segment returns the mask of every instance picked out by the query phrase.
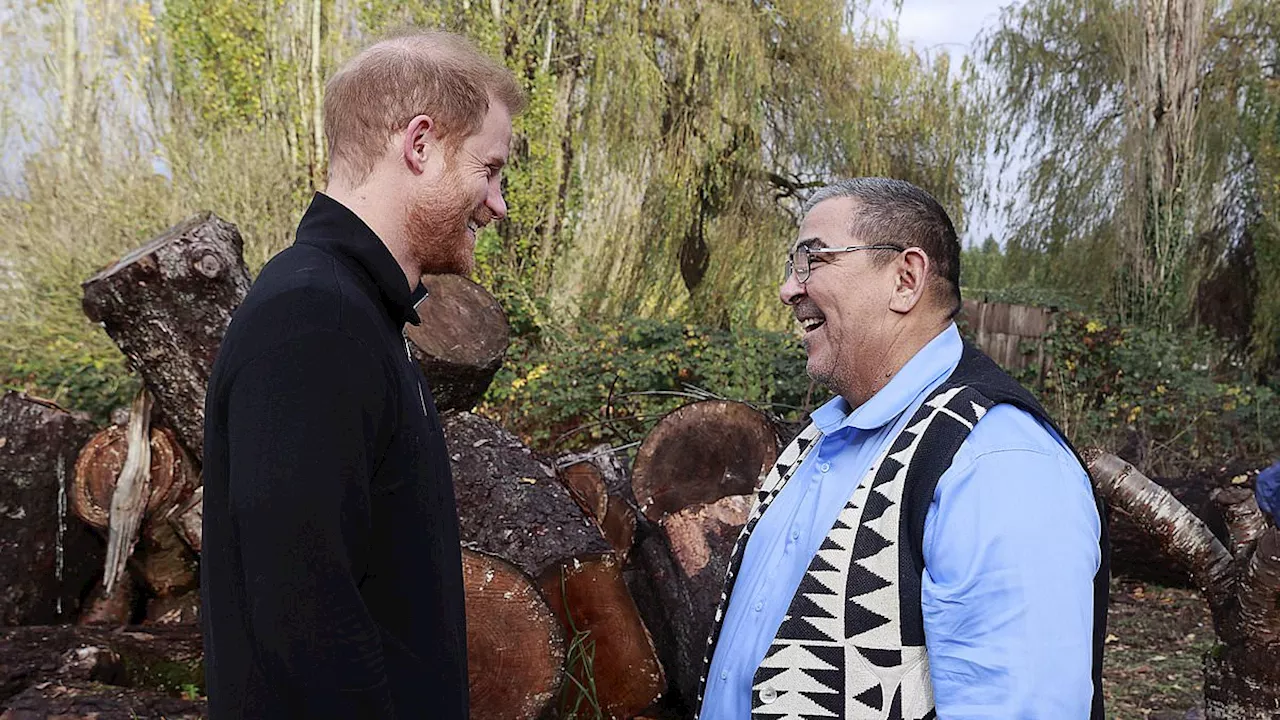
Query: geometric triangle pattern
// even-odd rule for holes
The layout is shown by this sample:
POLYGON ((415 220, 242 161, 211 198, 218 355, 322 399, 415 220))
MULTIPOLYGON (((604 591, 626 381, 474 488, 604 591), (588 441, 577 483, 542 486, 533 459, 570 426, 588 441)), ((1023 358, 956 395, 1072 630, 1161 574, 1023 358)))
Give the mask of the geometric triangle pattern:
MULTIPOLYGON (((905 611, 919 613, 920 597, 903 597, 901 574, 914 563, 900 563, 902 509, 909 471, 920 447, 929 447, 930 429, 945 426, 948 433, 968 433, 985 412, 981 395, 964 386, 944 386, 928 398, 859 483, 809 565, 774 640, 752 681, 751 718, 878 720, 925 720, 936 716, 925 646, 904 644, 902 621, 905 611)), ((707 645, 704 668, 709 665, 746 542, 759 519, 822 435, 811 424, 785 449, 757 492, 755 503, 732 554, 720 603, 707 645)), ((705 678, 697 702, 700 711, 705 678)))

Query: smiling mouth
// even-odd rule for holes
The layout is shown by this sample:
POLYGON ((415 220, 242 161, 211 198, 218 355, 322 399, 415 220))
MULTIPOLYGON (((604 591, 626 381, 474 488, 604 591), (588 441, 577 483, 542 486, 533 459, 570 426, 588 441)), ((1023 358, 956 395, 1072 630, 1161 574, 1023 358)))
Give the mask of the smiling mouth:
POLYGON ((825 320, 820 318, 807 318, 799 321, 802 327, 806 333, 813 331, 825 324, 825 320))

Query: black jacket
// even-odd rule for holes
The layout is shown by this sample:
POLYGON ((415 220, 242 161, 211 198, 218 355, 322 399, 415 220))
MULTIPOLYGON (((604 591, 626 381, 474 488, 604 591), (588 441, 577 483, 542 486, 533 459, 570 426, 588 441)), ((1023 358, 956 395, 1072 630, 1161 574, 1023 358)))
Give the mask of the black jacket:
POLYGON ((298 228, 296 243, 270 260, 233 318, 218 354, 206 399, 202 576, 202 618, 210 718, 324 718, 467 718, 468 706, 465 620, 458 524, 445 440, 431 395, 401 333, 404 322, 419 323, 415 305, 427 292, 420 286, 412 293, 399 266, 377 236, 352 212, 325 195, 317 194, 298 228))

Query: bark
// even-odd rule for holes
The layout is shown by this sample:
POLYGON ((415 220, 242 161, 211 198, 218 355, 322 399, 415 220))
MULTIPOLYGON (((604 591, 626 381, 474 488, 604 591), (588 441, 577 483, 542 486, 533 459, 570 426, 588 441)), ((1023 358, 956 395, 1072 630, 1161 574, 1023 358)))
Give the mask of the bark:
POLYGON ((203 488, 198 486, 185 503, 176 507, 167 514, 167 519, 184 542, 197 554, 201 553, 202 541, 202 528, 203 488))
POLYGON ((451 465, 462 540, 465 546, 498 556, 512 563, 531 577, 538 577, 549 567, 571 558, 597 555, 611 550, 595 523, 585 514, 555 477, 550 467, 538 458, 513 435, 494 423, 467 412, 445 416, 444 427, 451 454, 451 465))
POLYGON ((636 516, 623 497, 611 496, 605 484, 605 476, 597 466, 589 461, 580 461, 559 469, 558 476, 578 504, 598 525, 621 562, 625 563, 634 542, 636 526, 636 516))
POLYGON ((198 589, 186 593, 155 598, 148 602, 147 606, 145 622, 150 625, 169 625, 192 624, 198 623, 201 600, 198 589))
POLYGON ((81 625, 103 625, 117 627, 129 624, 133 618, 137 592, 136 584, 131 575, 126 574, 116 586, 112 594, 108 596, 102 584, 97 584, 89 596, 77 621, 81 625))
POLYGON ((640 507, 649 520, 657 522, 665 515, 695 504, 713 502, 725 496, 751 494, 777 458, 777 435, 766 417, 746 404, 727 401, 710 400, 689 404, 665 416, 648 434, 638 451, 633 469, 632 488, 640 507))
POLYGON ((155 518, 144 527, 139 549, 133 563, 138 576, 154 597, 165 598, 180 595, 196 589, 199 580, 196 564, 197 558, 171 525, 160 518, 155 518))
POLYGON ((106 684, 87 682, 54 682, 30 687, 10 701, 0 720, 196 720, 207 717, 207 703, 202 700, 190 700, 156 691, 134 690, 106 684))
POLYGON ((1159 539, 1163 553, 1187 568, 1198 588, 1206 594, 1217 618, 1230 601, 1232 556, 1203 522, 1178 502, 1175 498, 1128 463, 1112 454, 1092 449, 1085 454, 1095 489, 1108 503, 1127 512, 1137 525, 1152 537, 1159 539))
POLYGON ((111 595, 116 583, 125 571, 126 563, 134 548, 150 494, 150 433, 151 397, 144 387, 134 400, 126 433, 128 447, 124 464, 117 479, 111 498, 108 526, 108 537, 103 582, 107 596, 111 595))
POLYGON ((204 397, 217 350, 232 314, 249 290, 250 278, 241 256, 243 243, 236 227, 210 213, 189 217, 83 283, 85 315, 101 323, 143 379, 156 400, 162 424, 172 429, 198 462, 202 457, 204 397))
MULTIPOLYGON (((57 684, 106 683, 131 693, 146 695, 148 691, 172 692, 186 685, 201 687, 203 682, 202 648, 198 627, 153 628, 131 627, 117 629, 75 626, 28 626, 0 630, 0 708, 17 709, 16 696, 33 688, 34 697, 39 697, 38 686, 47 683, 57 684)), ((35 700, 20 705, 34 712, 39 706, 35 700)))
POLYGON ((1247 559, 1259 539, 1267 528, 1267 523, 1262 511, 1258 505, 1253 490, 1245 487, 1215 489, 1212 495, 1214 501, 1223 509, 1228 529, 1232 552, 1238 559, 1247 559))
POLYGON ((695 505, 663 518, 661 526, 675 562, 677 581, 683 591, 676 595, 668 594, 665 610, 669 614, 675 640, 676 662, 673 677, 685 699, 695 698, 705 656, 706 642, 722 592, 733 548, 751 509, 752 495, 727 496, 711 503, 695 505), (674 606, 673 602, 683 602, 684 606, 674 606))
POLYGON ((559 688, 564 660, 564 639, 559 621, 526 574, 501 558, 464 549, 463 554, 464 586, 466 590, 467 632, 471 717, 497 720, 531 720, 541 715, 559 688))
MULTIPOLYGON (((1110 543, 1113 575, 1122 576, 1168 586, 1192 587, 1194 583, 1186 566, 1162 553, 1160 539, 1149 534, 1122 508, 1112 506, 1110 517, 1110 543)), ((1199 473, 1183 476, 1151 479, 1203 522, 1223 544, 1230 543, 1222 506, 1212 499, 1212 492, 1218 484, 1218 478, 1206 474, 1199 473)))
POLYGON ((426 375, 437 407, 441 410, 471 410, 484 394, 501 364, 510 341, 510 328, 502 308, 490 294, 472 281, 457 275, 426 276, 422 280, 431 295, 418 306, 421 325, 405 325, 406 336, 410 342, 412 354, 426 375))
POLYGON ((0 398, 0 603, 0 626, 70 621, 78 615, 82 598, 97 580, 102 567, 103 550, 101 541, 91 530, 67 513, 67 494, 77 452, 94 430, 87 418, 66 411, 49 402, 10 392, 0 398))
POLYGON ((666 679, 652 639, 627 588, 620 561, 612 553, 592 558, 575 558, 545 572, 539 583, 544 595, 559 618, 571 646, 576 636, 578 652, 570 650, 568 671, 576 681, 565 685, 559 706, 562 717, 580 716, 587 708, 598 706, 603 716, 610 718, 629 718, 652 705, 665 690, 666 679), (588 687, 593 693, 581 692, 588 687), (593 699, 596 706, 587 704, 593 699))

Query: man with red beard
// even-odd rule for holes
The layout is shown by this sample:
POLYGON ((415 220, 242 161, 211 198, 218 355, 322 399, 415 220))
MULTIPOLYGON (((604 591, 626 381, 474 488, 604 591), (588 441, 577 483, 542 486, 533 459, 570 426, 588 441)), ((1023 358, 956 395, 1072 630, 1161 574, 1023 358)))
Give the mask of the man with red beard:
POLYGON ((407 349, 403 324, 418 323, 417 304, 430 301, 421 275, 470 272, 477 230, 506 213, 500 182, 511 139, 511 116, 523 109, 524 97, 510 74, 463 39, 445 32, 397 36, 370 46, 338 70, 326 87, 324 122, 331 161, 327 191, 317 193, 299 226, 296 242, 265 266, 225 334, 206 397, 202 582, 206 680, 211 718, 465 718, 469 717, 464 604, 458 526, 446 444, 431 394, 407 349))

